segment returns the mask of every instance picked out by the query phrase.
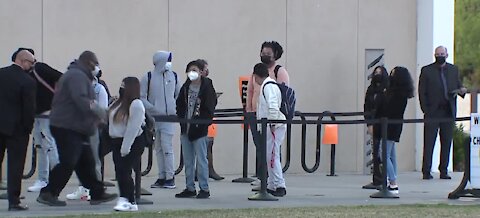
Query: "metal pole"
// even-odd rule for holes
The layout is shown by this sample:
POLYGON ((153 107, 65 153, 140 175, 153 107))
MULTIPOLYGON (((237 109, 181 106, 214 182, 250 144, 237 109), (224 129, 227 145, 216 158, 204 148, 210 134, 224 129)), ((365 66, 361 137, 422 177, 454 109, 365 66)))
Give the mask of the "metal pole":
MULTIPOLYGON (((244 122, 243 135, 244 133, 243 142, 243 165, 242 176, 243 177, 232 180, 232 182, 237 183, 250 183, 254 181, 254 179, 250 178, 248 178, 248 140, 249 124, 252 118, 248 115, 246 113, 243 120, 248 122, 244 122)), ((256 122, 255 124, 252 125, 256 125, 256 122)))
POLYGON ((330 166, 330 174, 326 176, 338 176, 335 173, 335 154, 336 146, 335 144, 331 144, 331 149, 330 166))
POLYGON ((383 189, 378 192, 371 195, 369 196, 372 198, 399 198, 399 196, 394 194, 387 190, 387 168, 386 151, 387 130, 388 126, 388 120, 386 117, 382 117, 381 120, 381 128, 382 142, 381 140, 382 146, 382 159, 383 165, 382 169, 383 177, 382 188, 383 189))
POLYGON ((140 157, 135 165, 134 169, 135 175, 135 194, 136 202, 138 205, 147 204, 153 204, 153 201, 151 201, 144 199, 141 198, 141 195, 143 195, 141 185, 141 179, 142 175, 141 168, 141 155, 140 157))
POLYGON ((260 157, 259 159, 261 164, 260 165, 260 173, 259 177, 261 180, 261 187, 260 192, 259 192, 252 196, 248 198, 249 200, 264 201, 278 201, 278 198, 273 197, 271 194, 267 193, 267 183, 267 172, 266 149, 267 124, 267 120, 266 118, 262 118, 261 122, 262 126, 262 135, 261 133, 262 138, 261 139, 262 143, 256 146, 260 146, 260 157))

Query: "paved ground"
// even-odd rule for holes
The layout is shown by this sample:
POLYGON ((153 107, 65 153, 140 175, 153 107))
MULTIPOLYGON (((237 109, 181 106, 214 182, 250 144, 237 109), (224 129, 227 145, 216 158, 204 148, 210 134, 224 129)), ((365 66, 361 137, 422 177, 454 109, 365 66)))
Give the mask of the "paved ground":
MULTIPOLYGON (((224 181, 210 181, 211 199, 176 199, 173 195, 184 189, 184 176, 176 177, 177 189, 172 190, 162 189, 150 189, 149 187, 154 181, 155 177, 144 177, 142 183, 145 188, 152 192, 153 196, 145 196, 144 198, 153 201, 154 205, 139 205, 140 211, 160 211, 169 209, 205 209, 230 208, 287 207, 344 205, 381 205, 404 204, 435 204, 439 203, 452 204, 480 204, 480 199, 464 198, 457 200, 447 200, 448 193, 454 190, 461 181, 463 174, 459 173, 452 173, 453 180, 438 180, 438 174, 434 174, 435 179, 427 181, 421 180, 421 173, 415 172, 408 172, 399 174, 400 199, 373 199, 369 197, 375 190, 364 190, 360 187, 367 183, 371 177, 364 175, 341 173, 336 177, 327 177, 324 173, 304 174, 286 174, 287 190, 287 195, 278 201, 270 202, 249 201, 248 197, 253 195, 251 184, 232 183, 231 180, 239 176, 229 175, 224 181)), ((4 200, 0 201, 0 217, 19 217, 53 216, 74 214, 111 213, 115 202, 111 202, 95 206, 90 205, 84 201, 68 201, 66 207, 49 207, 35 202, 38 193, 30 193, 25 191, 21 193, 27 198, 22 201, 29 206, 30 210, 23 212, 7 212, 8 203, 4 200)), ((76 178, 72 178, 62 194, 60 199, 64 199, 65 194, 72 192, 76 188, 77 182, 76 178)), ((33 183, 33 180, 26 180, 23 185, 24 189, 33 183)), ((117 187, 109 187, 108 192, 118 192, 117 187)))

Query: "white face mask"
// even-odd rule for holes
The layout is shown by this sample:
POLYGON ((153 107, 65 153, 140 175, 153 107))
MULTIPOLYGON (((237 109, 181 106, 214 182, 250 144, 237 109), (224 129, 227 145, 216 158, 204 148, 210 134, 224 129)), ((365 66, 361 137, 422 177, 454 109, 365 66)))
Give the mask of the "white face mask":
POLYGON ((195 71, 191 71, 187 73, 188 78, 192 81, 197 80, 199 77, 199 73, 195 71))
POLYGON ((167 62, 165 65, 165 71, 171 71, 172 67, 172 63, 171 62, 167 62))
POLYGON ((99 66, 95 66, 95 69, 91 72, 94 77, 96 77, 98 74, 100 70, 99 66))

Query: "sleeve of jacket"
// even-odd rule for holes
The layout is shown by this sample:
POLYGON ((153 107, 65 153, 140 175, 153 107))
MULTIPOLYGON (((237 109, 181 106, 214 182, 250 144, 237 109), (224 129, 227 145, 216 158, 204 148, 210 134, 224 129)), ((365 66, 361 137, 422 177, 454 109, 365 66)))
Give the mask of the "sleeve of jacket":
POLYGON ((22 124, 25 129, 25 133, 26 133, 30 134, 33 128, 34 119, 36 107, 36 84, 34 80, 29 78, 25 81, 27 81, 22 89, 22 101, 23 105, 22 110, 22 124))
POLYGON ((254 82, 253 77, 253 73, 249 78, 247 85, 247 93, 246 108, 246 112, 252 112, 256 110, 256 105, 253 105, 254 85, 253 87, 253 84, 254 82))
POLYGON ((215 109, 217 102, 216 93, 213 84, 212 80, 208 79, 209 80, 204 80, 208 82, 206 89, 205 98, 205 104, 207 115, 207 116, 209 119, 213 119, 215 109))
MULTIPOLYGON (((365 120, 368 120, 373 119, 373 107, 372 103, 373 103, 371 99, 372 99, 371 93, 369 92, 370 86, 368 89, 367 87, 367 91, 365 95, 364 104, 364 110, 365 114, 364 116, 365 120)), ((371 124, 367 124, 367 126, 369 125, 373 125, 371 124)))
POLYGON ((427 93, 428 85, 428 78, 427 74, 426 67, 422 67, 419 79, 418 91, 419 95, 419 100, 421 108, 421 109, 423 112, 424 113, 428 112, 428 97, 427 93))
MULTIPOLYGON (((147 98, 148 94, 147 92, 148 90, 148 74, 145 74, 142 78, 140 82, 141 82, 140 98, 142 102, 144 105, 146 111, 150 114, 158 114, 154 106, 149 102, 147 98)), ((150 92, 152 92, 152 88, 150 86, 150 92)), ((149 97, 151 97, 150 95, 149 97)))
MULTIPOLYGON (((459 75, 459 71, 457 66, 453 65, 453 68, 455 73, 457 84, 457 85, 456 89, 460 89, 460 88, 464 87, 459 75)), ((463 94, 459 95, 463 98, 465 97, 465 93, 463 94)))
POLYGON ((176 100, 176 109, 177 117, 180 118, 185 118, 186 104, 185 99, 181 96, 184 96, 185 88, 185 83, 180 89, 179 94, 176 100))

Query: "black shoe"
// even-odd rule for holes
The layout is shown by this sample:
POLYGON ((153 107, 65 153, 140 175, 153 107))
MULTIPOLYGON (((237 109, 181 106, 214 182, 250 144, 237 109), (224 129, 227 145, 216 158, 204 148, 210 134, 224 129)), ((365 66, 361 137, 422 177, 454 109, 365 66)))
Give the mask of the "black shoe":
POLYGON ((163 188, 163 187, 165 183, 165 179, 157 179, 155 183, 150 186, 152 188, 163 188))
POLYGON ((378 188, 382 186, 380 185, 375 185, 372 181, 372 183, 367 184, 363 186, 362 185, 362 189, 378 189, 378 188))
POLYGON ((209 174, 209 178, 213 179, 217 181, 225 179, 225 178, 220 176, 214 172, 210 173, 209 174))
POLYGON ((8 211, 24 211, 29 209, 28 206, 19 204, 15 204, 17 205, 9 205, 8 211))
POLYGON ((116 194, 103 193, 101 197, 100 195, 100 198, 96 199, 91 198, 90 203, 90 205, 99 205, 97 204, 108 202, 113 200, 117 198, 118 195, 116 194))
POLYGON ((440 179, 445 179, 450 180, 451 179, 451 175, 450 177, 449 175, 445 173, 446 174, 440 174, 440 179))
POLYGON ((66 206, 66 202, 64 201, 60 201, 57 196, 53 196, 50 192, 41 192, 38 197, 37 200, 37 202, 50 206, 66 206))
POLYGON ((197 196, 195 197, 198 199, 208 199, 210 196, 210 192, 208 191, 200 190, 197 196))
POLYGON ((195 197, 197 195, 196 191, 191 191, 187 189, 184 189, 183 191, 175 195, 176 198, 188 198, 195 197))
MULTIPOLYGON (((268 192, 271 194, 276 197, 282 197, 286 195, 286 189, 284 188, 278 188, 274 191, 272 192, 268 192)), ((272 191, 271 189, 270 191, 272 191)))
POLYGON ((433 176, 429 173, 427 174, 423 174, 423 180, 429 180, 433 179, 433 176))

